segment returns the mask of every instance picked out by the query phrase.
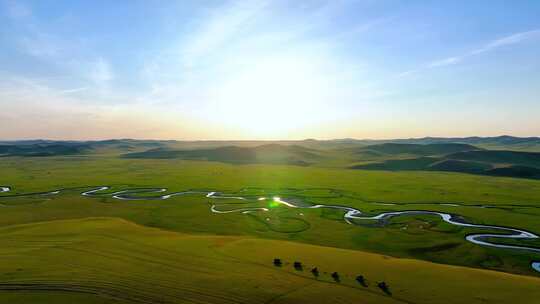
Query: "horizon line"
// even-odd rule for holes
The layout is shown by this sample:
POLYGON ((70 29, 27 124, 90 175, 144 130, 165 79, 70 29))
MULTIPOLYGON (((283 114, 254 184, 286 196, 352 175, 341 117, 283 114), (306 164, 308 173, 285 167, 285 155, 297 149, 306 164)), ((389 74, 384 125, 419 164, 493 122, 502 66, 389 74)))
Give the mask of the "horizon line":
POLYGON ((255 141, 266 142, 273 142, 277 141, 284 142, 319 141, 343 141, 347 140, 354 141, 384 141, 407 140, 438 139, 466 139, 477 138, 481 139, 496 138, 501 138, 505 137, 521 139, 540 139, 540 136, 517 136, 502 134, 504 135, 486 136, 434 136, 414 137, 392 138, 354 138, 350 137, 342 138, 320 139, 315 138, 293 139, 162 139, 140 138, 115 138, 93 139, 51 139, 43 138, 21 139, 0 139, 0 142, 34 141, 67 142, 94 142, 119 140, 148 141, 166 141, 189 142, 251 142, 255 141))

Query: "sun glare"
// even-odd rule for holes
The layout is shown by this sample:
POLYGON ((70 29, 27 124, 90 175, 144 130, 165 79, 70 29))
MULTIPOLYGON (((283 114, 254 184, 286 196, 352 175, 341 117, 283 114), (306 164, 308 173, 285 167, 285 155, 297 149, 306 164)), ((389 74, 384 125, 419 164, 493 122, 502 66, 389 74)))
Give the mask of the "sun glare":
POLYGON ((250 136, 260 138, 286 138, 288 134, 307 127, 311 124, 325 119, 325 110, 328 106, 327 101, 328 82, 322 74, 322 70, 317 62, 290 58, 276 57, 263 60, 259 63, 244 69, 222 85, 215 93, 215 107, 219 112, 219 120, 226 124, 243 130, 250 136))

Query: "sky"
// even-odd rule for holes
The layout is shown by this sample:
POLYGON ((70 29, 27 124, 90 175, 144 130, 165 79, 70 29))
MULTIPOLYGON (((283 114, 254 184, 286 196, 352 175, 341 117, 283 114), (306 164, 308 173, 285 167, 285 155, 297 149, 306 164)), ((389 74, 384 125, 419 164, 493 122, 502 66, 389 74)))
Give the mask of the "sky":
POLYGON ((432 136, 540 136, 540 1, 457 1, 392 1, 388 0, 278 1, 265 0, 223 1, 205 0, 181 1, 24 1, 0 0, 0 139, 65 139, 74 140, 122 138, 151 139, 261 139, 402 138, 432 136))

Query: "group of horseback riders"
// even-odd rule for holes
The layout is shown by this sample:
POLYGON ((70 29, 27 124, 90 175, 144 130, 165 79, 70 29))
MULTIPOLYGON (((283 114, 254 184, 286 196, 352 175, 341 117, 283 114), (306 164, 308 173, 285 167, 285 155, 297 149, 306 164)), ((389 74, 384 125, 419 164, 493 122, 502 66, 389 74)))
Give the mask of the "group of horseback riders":
MULTIPOLYGON (((382 281, 377 283, 377 287, 390 296, 391 293, 389 287, 389 286, 386 282, 382 281)), ((367 282, 363 275, 358 275, 355 279, 358 283, 364 287, 368 287, 367 282)), ((293 264, 294 269, 298 271, 303 271, 304 267, 302 263, 296 260, 293 264)), ((341 282, 340 274, 337 272, 333 272, 331 275, 332 279, 336 282, 341 282)), ((315 267, 310 270, 310 271, 314 277, 319 277, 320 273, 319 268, 315 267)), ((284 264, 280 258, 274 258, 273 264, 278 267, 280 267, 284 264)))

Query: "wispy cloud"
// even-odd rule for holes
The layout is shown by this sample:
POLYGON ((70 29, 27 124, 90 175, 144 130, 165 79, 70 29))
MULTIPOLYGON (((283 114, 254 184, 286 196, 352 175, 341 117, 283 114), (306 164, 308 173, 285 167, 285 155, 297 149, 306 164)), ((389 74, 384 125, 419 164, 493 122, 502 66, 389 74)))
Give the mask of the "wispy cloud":
POLYGON ((45 58, 54 56, 59 54, 61 44, 56 37, 45 32, 41 28, 32 12, 32 8, 28 5, 21 1, 4 1, 2 4, 6 11, 9 18, 13 23, 14 27, 18 30, 18 34, 16 36, 16 40, 19 50, 31 56, 45 58))
MULTIPOLYGON (((146 107, 134 107, 130 105, 107 104, 96 102, 93 97, 91 102, 73 93, 84 91, 85 87, 63 90, 47 85, 43 80, 31 78, 7 75, 0 71, 0 103, 2 107, 0 114, 0 139, 48 138, 53 139, 95 139, 127 137, 134 138, 169 138, 180 137, 185 134, 178 134, 175 130, 186 130, 193 127, 186 123, 189 118, 177 113, 162 112, 158 113, 146 107)), ((201 128, 194 131, 207 136, 212 133, 204 133, 201 128)))
POLYGON ((514 44, 517 44, 523 41, 538 38, 540 37, 540 29, 536 29, 534 30, 517 33, 495 40, 485 45, 484 46, 469 53, 469 55, 474 55, 482 53, 493 50, 497 48, 514 44))
POLYGON ((446 66, 456 64, 461 62, 467 58, 473 56, 481 54, 489 51, 493 51, 497 49, 502 47, 520 43, 524 41, 540 37, 540 29, 517 33, 498 39, 492 41, 480 47, 469 52, 464 54, 443 59, 435 61, 427 65, 431 68, 446 66))
POLYGON ((63 94, 71 94, 80 92, 85 91, 89 89, 88 87, 81 87, 77 88, 61 90, 60 93, 63 94))
POLYGON ((58 86, 57 94, 70 94, 87 90, 91 88, 103 97, 104 93, 108 92, 108 84, 116 77, 112 67, 106 57, 87 47, 85 38, 80 36, 70 36, 57 31, 50 25, 52 21, 43 19, 37 14, 33 14, 31 6, 21 1, 7 1, 2 3, 17 33, 11 37, 14 46, 20 54, 32 57, 45 66, 52 67, 50 74, 46 75, 43 82, 52 87, 58 86), (55 78, 65 78, 70 83, 62 84, 58 81, 54 81, 55 78), (63 90, 62 87, 69 87, 74 85, 79 87, 75 89, 63 90))
POLYGON ((230 40, 241 30, 249 27, 249 23, 256 20, 256 16, 261 13, 269 1, 259 1, 235 1, 217 9, 212 10, 207 17, 202 19, 205 23, 197 32, 193 34, 186 44, 182 54, 184 62, 187 66, 194 64, 194 61, 220 47, 221 45, 230 40))
POLYGON ((13 19, 22 19, 30 17, 32 15, 32 11, 29 6, 25 5, 22 1, 4 1, 3 6, 5 7, 9 17, 13 19))
POLYGON ((424 65, 419 68, 403 72, 398 74, 397 77, 404 77, 416 74, 422 70, 443 67, 458 64, 462 62, 470 57, 498 49, 499 48, 516 44, 529 40, 540 38, 540 29, 536 29, 530 31, 515 33, 489 42, 478 48, 463 54, 449 57, 433 61, 424 65))
POLYGON ((41 58, 45 59, 54 57, 60 55, 62 48, 63 44, 54 37, 50 35, 43 33, 35 32, 30 35, 24 36, 20 38, 20 46, 24 52, 32 56, 41 58))
POLYGON ((458 56, 454 57, 451 57, 440 60, 435 61, 428 64, 428 67, 431 68, 439 67, 456 64, 463 60, 464 57, 462 56, 458 56))
POLYGON ((95 62, 91 64, 90 71, 88 76, 90 80, 94 82, 95 84, 102 85, 108 82, 114 78, 114 75, 110 64, 103 58, 98 58, 95 62))
POLYGON ((171 45, 160 52, 146 59, 140 71, 141 77, 153 87, 185 88, 193 81, 199 83, 206 78, 218 78, 224 74, 238 71, 248 64, 254 64, 265 58, 291 53, 300 48, 309 53, 315 53, 323 49, 329 49, 349 42, 356 35, 368 31, 389 20, 389 18, 373 18, 337 33, 333 31, 336 19, 349 8, 355 1, 347 0, 301 3, 301 15, 291 3, 265 0, 244 1, 234 0, 213 8, 202 14, 194 17, 197 21, 191 24, 189 34, 176 41, 173 39, 171 45))

